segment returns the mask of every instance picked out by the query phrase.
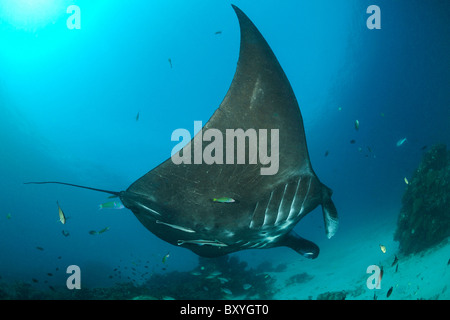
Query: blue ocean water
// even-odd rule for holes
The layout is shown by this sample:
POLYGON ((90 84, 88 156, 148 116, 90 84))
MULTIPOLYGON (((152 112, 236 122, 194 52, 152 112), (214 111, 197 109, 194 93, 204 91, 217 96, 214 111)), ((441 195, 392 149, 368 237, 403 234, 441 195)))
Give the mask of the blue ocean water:
MULTIPOLYGON (((82 282, 84 287, 110 287, 121 281, 141 284, 152 274, 190 271, 198 266, 198 257, 188 250, 168 244, 147 231, 129 210, 98 210, 98 205, 110 200, 104 194, 56 185, 23 185, 27 181, 63 181, 110 190, 122 190, 170 156, 172 148, 171 133, 178 128, 193 130, 194 121, 207 122, 226 94, 234 74, 239 52, 239 24, 230 4, 236 4, 250 17, 269 43, 291 83, 300 105, 312 165, 319 178, 334 191, 333 199, 340 216, 340 228, 335 238, 342 239, 375 220, 396 221, 405 187, 404 177, 410 177, 420 162, 425 148, 437 143, 450 144, 450 26, 447 20, 450 10, 449 1, 388 1, 384 0, 258 1, 175 1, 52 1, 5 0, 0 2, 0 183, 2 204, 0 211, 0 282, 22 281, 38 288, 65 286, 67 265, 78 265, 82 271, 82 282), (366 22, 370 15, 365 11, 372 3, 381 7, 381 29, 367 29, 366 22), (80 9, 81 29, 69 29, 67 8, 75 3, 80 9), (65 226, 58 222, 57 200, 68 217, 65 226), (106 233, 91 235, 88 231, 110 227, 106 233), (395 145, 402 138, 408 138, 402 146, 395 145), (355 120, 359 120, 359 129, 355 131, 355 120), (120 279, 114 269, 121 269, 120 279)), ((285 247, 232 254, 252 267, 266 261, 288 263, 294 259, 305 259, 285 247)), ((316 242, 325 253, 333 241, 325 238, 321 210, 317 209, 298 224, 295 230, 304 237, 316 242)))

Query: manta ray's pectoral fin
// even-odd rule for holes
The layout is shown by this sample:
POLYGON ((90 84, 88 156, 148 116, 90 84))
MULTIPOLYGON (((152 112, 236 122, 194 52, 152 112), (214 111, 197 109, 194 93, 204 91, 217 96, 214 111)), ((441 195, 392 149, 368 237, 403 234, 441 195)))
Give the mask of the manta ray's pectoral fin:
POLYGON ((288 247, 307 258, 314 259, 318 256, 319 252, 319 247, 314 243, 299 236, 296 232, 292 230, 288 233, 280 244, 288 247))
POLYGON ((322 206, 322 210, 324 219, 326 234, 329 239, 334 236, 337 231, 338 225, 339 224, 337 210, 332 200, 331 201, 332 190, 324 185, 323 184, 322 206))

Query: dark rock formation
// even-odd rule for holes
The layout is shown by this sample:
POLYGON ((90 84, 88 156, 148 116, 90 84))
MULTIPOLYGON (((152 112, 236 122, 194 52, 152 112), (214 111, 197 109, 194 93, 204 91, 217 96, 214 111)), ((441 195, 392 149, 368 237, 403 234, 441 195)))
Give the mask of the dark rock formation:
POLYGON ((347 295, 345 291, 329 291, 320 294, 317 296, 317 300, 345 300, 346 296, 347 295))
POLYGON ((425 250, 438 244, 445 239, 450 236, 450 153, 443 144, 439 144, 432 147, 429 151, 424 154, 422 161, 410 180, 402 199, 402 207, 398 218, 397 227, 394 236, 394 240, 399 241, 399 248, 401 252, 407 255, 419 252, 425 250))

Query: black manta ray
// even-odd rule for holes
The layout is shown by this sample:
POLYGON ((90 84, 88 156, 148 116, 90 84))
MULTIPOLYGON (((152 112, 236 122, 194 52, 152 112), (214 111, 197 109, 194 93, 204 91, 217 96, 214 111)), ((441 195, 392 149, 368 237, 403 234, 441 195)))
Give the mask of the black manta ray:
MULTIPOLYGON (((311 166, 307 148, 302 118, 296 98, 289 82, 274 54, 265 40, 253 23, 239 8, 233 6, 239 20, 241 36, 239 59, 233 81, 222 103, 202 129, 217 129, 224 133, 226 129, 279 129, 279 158, 277 174, 262 175, 260 170, 264 164, 206 164, 174 164, 171 157, 133 183, 126 191, 116 192, 59 182, 30 182, 35 183, 59 183, 117 195, 126 208, 130 209, 144 226, 158 237, 174 245, 189 249, 201 256, 214 257, 245 249, 287 246, 308 258, 316 258, 319 252, 318 246, 294 233, 293 228, 306 215, 321 204, 328 239, 334 235, 338 226, 337 211, 331 199, 332 191, 319 181, 311 166), (231 201, 211 201, 222 197, 231 201)), ((197 141, 195 137, 180 152, 189 152, 197 141)))

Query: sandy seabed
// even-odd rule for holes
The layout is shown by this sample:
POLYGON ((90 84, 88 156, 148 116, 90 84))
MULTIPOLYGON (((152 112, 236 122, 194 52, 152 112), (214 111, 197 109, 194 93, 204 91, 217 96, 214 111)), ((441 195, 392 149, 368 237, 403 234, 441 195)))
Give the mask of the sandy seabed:
POLYGON ((392 239, 396 226, 396 220, 388 221, 376 221, 345 235, 331 240, 327 243, 316 260, 297 260, 288 264, 284 272, 275 274, 277 292, 273 298, 283 300, 294 300, 316 299, 329 292, 336 298, 345 297, 346 300, 382 300, 386 299, 395 300, 437 299, 442 300, 450 299, 450 292, 447 288, 450 284, 450 240, 443 241, 440 245, 415 255, 403 256, 398 252, 398 243, 392 239), (367 280, 374 273, 367 273, 367 268, 371 265, 376 265, 383 268, 383 274, 379 289, 368 289, 367 280), (304 280, 296 283, 289 280, 294 276, 302 273, 308 275, 304 280), (380 243, 386 247, 386 253, 381 252, 380 243), (396 255, 399 261, 393 266, 396 255), (387 296, 392 287, 391 294, 387 296))

